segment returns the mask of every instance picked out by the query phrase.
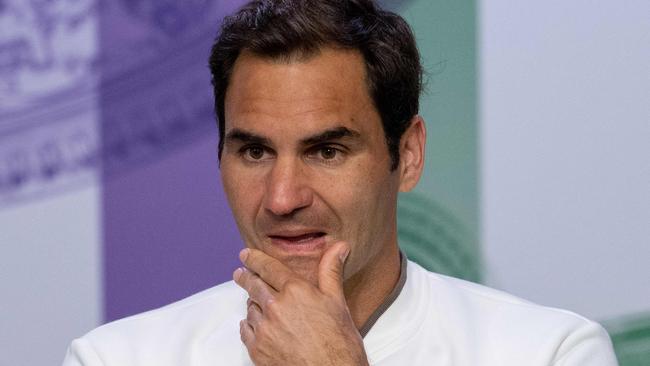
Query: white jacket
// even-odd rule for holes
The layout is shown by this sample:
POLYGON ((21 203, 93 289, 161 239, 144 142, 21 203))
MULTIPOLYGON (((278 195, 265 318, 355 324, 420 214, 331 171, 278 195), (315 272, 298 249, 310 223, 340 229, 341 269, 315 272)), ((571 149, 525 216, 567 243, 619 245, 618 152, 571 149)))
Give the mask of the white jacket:
MULTIPOLYGON (((617 364, 608 335, 598 324, 567 311, 543 307, 477 284, 429 272, 413 262, 408 262, 406 283, 398 297, 376 322, 364 338, 366 352, 372 365, 501 366, 613 366, 617 364)), ((232 282, 227 282, 165 307, 106 324, 73 341, 63 362, 63 366, 131 366, 140 365, 165 366, 252 365, 239 334, 239 321, 245 318, 247 294, 232 282)))

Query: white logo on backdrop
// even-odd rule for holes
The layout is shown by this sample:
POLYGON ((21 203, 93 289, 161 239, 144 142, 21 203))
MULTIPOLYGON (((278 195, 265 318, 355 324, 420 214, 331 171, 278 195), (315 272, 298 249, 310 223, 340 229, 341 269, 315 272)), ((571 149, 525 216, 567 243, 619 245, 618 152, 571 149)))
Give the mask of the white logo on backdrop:
POLYGON ((95 73, 97 54, 95 38, 97 25, 96 0, 61 0, 55 1, 33 0, 2 0, 0 7, 0 204, 39 194, 52 183, 69 184, 71 175, 66 173, 83 171, 96 144, 93 120, 89 115, 92 90, 96 81, 95 73))
POLYGON ((109 2, 93 0, 0 0, 0 207, 76 187, 96 180, 102 166, 106 175, 111 175, 160 155, 171 148, 188 142, 214 123, 207 65, 207 53, 224 6, 205 0, 179 1, 128 0, 109 2))

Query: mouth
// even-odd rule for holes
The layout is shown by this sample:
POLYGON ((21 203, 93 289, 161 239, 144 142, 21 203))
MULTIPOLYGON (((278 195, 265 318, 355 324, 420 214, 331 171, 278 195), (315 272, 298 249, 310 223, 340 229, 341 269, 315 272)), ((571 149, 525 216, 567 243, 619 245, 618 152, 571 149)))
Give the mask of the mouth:
POLYGON ((304 231, 300 232, 287 232, 275 233, 268 235, 268 237, 273 245, 287 252, 307 252, 320 250, 324 248, 326 241, 325 239, 326 233, 318 231, 304 231))

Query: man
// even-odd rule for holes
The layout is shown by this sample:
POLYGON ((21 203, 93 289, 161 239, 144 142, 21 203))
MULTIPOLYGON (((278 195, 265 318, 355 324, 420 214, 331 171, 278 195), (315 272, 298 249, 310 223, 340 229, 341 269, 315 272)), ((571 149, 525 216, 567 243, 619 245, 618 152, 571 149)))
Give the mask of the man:
POLYGON ((422 173, 426 128, 417 108, 421 84, 421 67, 414 38, 407 24, 397 15, 381 10, 370 0, 261 0, 252 2, 224 22, 210 59, 220 132, 219 154, 224 188, 246 248, 239 254, 243 265, 233 273, 234 280, 166 307, 108 324, 73 342, 63 365, 415 365, 616 365, 607 334, 596 324, 569 312, 541 307, 485 287, 428 272, 400 254, 397 243, 396 210, 398 192, 413 189, 422 173))

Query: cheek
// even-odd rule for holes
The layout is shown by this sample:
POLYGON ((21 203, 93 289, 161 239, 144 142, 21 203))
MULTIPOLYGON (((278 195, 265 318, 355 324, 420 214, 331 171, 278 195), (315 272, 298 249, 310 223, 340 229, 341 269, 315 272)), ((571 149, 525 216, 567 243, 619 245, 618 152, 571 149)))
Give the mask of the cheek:
POLYGON ((234 211, 234 204, 238 203, 238 198, 239 192, 238 192, 236 183, 238 179, 234 173, 229 169, 228 169, 224 163, 221 168, 221 179, 224 191, 225 194, 230 206, 234 211))
POLYGON ((394 174, 390 174, 385 166, 379 166, 374 171, 365 173, 363 181, 354 186, 354 191, 352 195, 354 203, 351 208, 353 214, 356 219, 357 225, 356 230, 361 245, 365 246, 367 251, 374 252, 384 245, 386 240, 390 240, 394 231, 396 230, 396 219, 397 183, 394 174))
POLYGON ((259 196, 261 191, 260 187, 260 183, 255 181, 255 177, 246 174, 238 169, 232 169, 227 166, 222 165, 222 184, 229 204, 237 222, 241 225, 243 221, 248 221, 250 217, 254 217, 254 211, 257 206, 256 202, 260 200, 259 196))
POLYGON ((390 174, 388 169, 382 165, 371 168, 360 166, 357 170, 359 173, 354 182, 349 182, 349 186, 351 187, 350 194, 357 201, 359 209, 364 209, 368 211, 367 215, 374 215, 382 213, 375 210, 391 205, 397 194, 397 186, 395 182, 394 174, 390 174))
POLYGON ((344 235, 362 239, 361 236, 368 236, 372 232, 378 232, 378 228, 389 229, 392 224, 390 220, 394 217, 394 209, 397 193, 397 187, 394 174, 390 174, 386 166, 370 166, 367 164, 357 164, 343 174, 323 181, 323 193, 330 207, 334 209, 342 222, 345 231, 344 235))
POLYGON ((317 182, 317 190, 329 206, 340 215, 345 216, 349 219, 351 213, 357 212, 363 210, 365 198, 364 197, 367 193, 367 177, 365 173, 361 173, 363 168, 356 165, 354 167, 332 174, 323 174, 311 180, 317 182))

